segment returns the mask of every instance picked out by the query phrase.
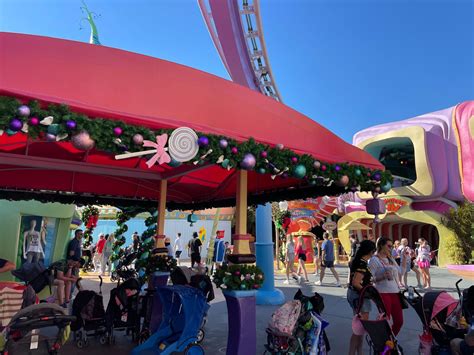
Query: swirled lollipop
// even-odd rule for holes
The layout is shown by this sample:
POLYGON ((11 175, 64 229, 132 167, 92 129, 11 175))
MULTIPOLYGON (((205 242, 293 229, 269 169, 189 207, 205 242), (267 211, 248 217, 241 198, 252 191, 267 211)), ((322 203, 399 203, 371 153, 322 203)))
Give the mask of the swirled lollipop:
POLYGON ((175 161, 182 162, 186 162, 192 160, 197 154, 199 150, 198 141, 198 137, 196 133, 190 128, 186 127, 181 127, 176 129, 172 132, 168 141, 168 151, 171 156, 175 161))

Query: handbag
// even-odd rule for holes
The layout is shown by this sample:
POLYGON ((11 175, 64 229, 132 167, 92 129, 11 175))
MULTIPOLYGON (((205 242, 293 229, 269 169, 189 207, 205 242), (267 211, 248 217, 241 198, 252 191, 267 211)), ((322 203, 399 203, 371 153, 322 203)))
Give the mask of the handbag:
POLYGON ((408 301, 402 292, 399 292, 399 296, 402 309, 407 309, 409 308, 409 304, 408 301))

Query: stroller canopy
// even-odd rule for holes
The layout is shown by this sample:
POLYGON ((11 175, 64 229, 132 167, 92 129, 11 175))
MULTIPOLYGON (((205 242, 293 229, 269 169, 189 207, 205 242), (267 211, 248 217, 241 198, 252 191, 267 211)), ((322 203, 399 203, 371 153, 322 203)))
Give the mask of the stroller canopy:
POLYGON ((163 317, 161 327, 171 324, 172 328, 175 332, 182 332, 180 339, 186 339, 195 337, 201 326, 203 318, 208 310, 208 306, 202 291, 192 287, 179 285, 159 287, 157 294, 161 299, 163 306, 163 317))
POLYGON ((424 295, 423 300, 423 309, 428 322, 435 318, 436 316, 444 310, 447 309, 446 315, 451 314, 456 307, 458 303, 458 301, 445 291, 438 291, 434 292, 428 292, 424 295))

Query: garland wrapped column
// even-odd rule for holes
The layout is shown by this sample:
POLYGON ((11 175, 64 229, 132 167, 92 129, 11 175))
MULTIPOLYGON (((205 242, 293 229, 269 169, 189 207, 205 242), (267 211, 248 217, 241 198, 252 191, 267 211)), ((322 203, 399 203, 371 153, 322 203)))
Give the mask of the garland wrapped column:
POLYGON ((93 242, 92 237, 93 231, 97 225, 99 217, 99 211, 97 207, 93 206, 86 206, 82 212, 82 220, 86 228, 84 234, 83 249, 88 249, 93 242))
POLYGON ((111 262, 115 263, 118 260, 124 256, 125 252, 123 248, 122 248, 126 241, 124 234, 128 231, 128 227, 126 224, 127 221, 131 219, 131 215, 124 211, 118 211, 116 217, 116 222, 118 227, 114 234, 115 240, 113 246, 113 252, 111 258, 111 262))

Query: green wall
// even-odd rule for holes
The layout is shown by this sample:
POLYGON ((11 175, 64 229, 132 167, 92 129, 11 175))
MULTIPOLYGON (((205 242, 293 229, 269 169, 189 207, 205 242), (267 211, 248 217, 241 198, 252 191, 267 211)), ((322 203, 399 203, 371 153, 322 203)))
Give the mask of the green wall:
MULTIPOLYGON (((18 251, 18 245, 20 233, 21 219, 22 215, 33 215, 54 218, 58 218, 58 225, 56 239, 53 254, 53 260, 57 260, 64 257, 66 248, 70 237, 70 224, 75 209, 75 205, 66 205, 58 203, 42 203, 35 201, 14 201, 0 200, 0 257, 15 262, 18 251)), ((0 280, 13 280, 13 277, 10 273, 0 274, 0 280)))

